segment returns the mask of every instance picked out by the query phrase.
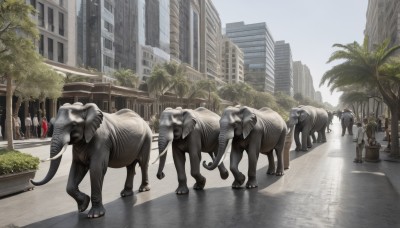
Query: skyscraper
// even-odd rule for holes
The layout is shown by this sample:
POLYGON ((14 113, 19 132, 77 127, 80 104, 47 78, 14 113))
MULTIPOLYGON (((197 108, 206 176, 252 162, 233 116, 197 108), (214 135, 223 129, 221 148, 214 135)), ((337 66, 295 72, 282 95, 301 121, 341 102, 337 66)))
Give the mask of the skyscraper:
POLYGON ((222 65, 221 63, 222 68, 223 80, 228 83, 235 83, 244 82, 244 59, 243 61, 244 55, 241 49, 228 38, 227 37, 223 37, 221 45, 222 49, 222 65))
POLYGON ((285 41, 277 41, 275 44, 275 92, 280 91, 284 92, 292 97, 294 95, 293 84, 293 74, 292 55, 290 45, 289 43, 285 43, 285 41))
POLYGON ((315 91, 313 83, 313 79, 309 68, 300 61, 294 61, 293 64, 293 77, 294 93, 297 94, 301 94, 304 98, 308 98, 314 100, 315 98, 315 91))
POLYGON ((237 22, 235 23, 228 23, 226 26, 226 35, 236 44, 241 48, 244 53, 245 77, 245 81, 253 86, 257 91, 265 91, 273 93, 275 85, 274 79, 274 41, 272 35, 265 22, 245 25, 244 22, 237 22))

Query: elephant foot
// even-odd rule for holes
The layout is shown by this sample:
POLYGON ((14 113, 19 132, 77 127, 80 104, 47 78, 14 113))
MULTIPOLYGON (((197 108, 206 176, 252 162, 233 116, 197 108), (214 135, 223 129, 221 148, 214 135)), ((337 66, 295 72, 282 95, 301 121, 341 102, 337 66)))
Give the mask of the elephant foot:
POLYGON ((251 178, 249 176, 249 179, 247 183, 246 184, 246 188, 250 189, 258 187, 258 185, 257 181, 255 177, 251 178))
POLYGON ((101 204, 97 206, 92 206, 92 208, 90 210, 88 214, 88 218, 96 218, 104 216, 104 215, 106 211, 103 205, 101 204))
POLYGON ((241 186, 244 182, 245 180, 245 176, 241 173, 239 173, 239 177, 240 178, 236 179, 235 180, 232 184, 232 188, 235 189, 241 188, 241 186))
POLYGON ((133 195, 133 193, 132 189, 126 189, 126 188, 122 190, 120 194, 122 196, 120 197, 125 197, 133 195))
POLYGON ((300 150, 300 151, 305 152, 309 151, 308 150, 308 148, 303 148, 301 149, 300 150))
POLYGON ((301 148, 300 147, 296 147, 295 150, 296 151, 301 151, 301 148))
POLYGON ((307 148, 312 148, 313 145, 308 145, 307 148))
POLYGON ((189 192, 189 190, 187 186, 185 185, 182 185, 178 186, 178 187, 175 192, 177 193, 175 194, 181 195, 190 193, 189 192))
POLYGON ((143 192, 151 190, 150 189, 150 185, 148 184, 142 184, 139 188, 139 192, 143 192))
POLYGON ((203 180, 198 181, 194 184, 193 189, 198 190, 203 190, 206 182, 206 178, 203 177, 203 180))
POLYGON ((325 139, 326 140, 322 140, 321 143, 324 143, 328 141, 325 139))
POLYGON ((281 167, 279 170, 279 167, 276 171, 275 175, 278 176, 283 176, 284 175, 284 171, 281 167))
POLYGON ((78 201, 78 208, 79 212, 81 212, 85 211, 88 207, 90 201, 90 197, 87 195, 82 193, 83 197, 83 199, 78 201))
POLYGON ((226 179, 229 177, 229 172, 226 170, 222 171, 220 173, 221 178, 225 180, 226 179))
POLYGON ((269 167, 267 171, 267 174, 270 175, 274 175, 275 173, 275 167, 269 167))

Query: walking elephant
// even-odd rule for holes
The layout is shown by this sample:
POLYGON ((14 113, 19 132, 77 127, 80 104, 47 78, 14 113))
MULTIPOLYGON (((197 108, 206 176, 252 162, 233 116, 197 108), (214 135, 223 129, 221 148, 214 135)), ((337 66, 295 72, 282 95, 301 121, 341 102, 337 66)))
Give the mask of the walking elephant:
POLYGON ((283 151, 287 129, 286 123, 279 114, 269 108, 263 108, 258 110, 244 106, 244 107, 235 106, 237 107, 227 107, 224 111, 220 121, 221 128, 219 136, 219 145, 217 158, 212 163, 207 165, 204 160, 203 165, 208 170, 214 170, 217 165, 223 162, 226 153, 231 151, 230 162, 230 169, 235 179, 231 188, 239 188, 245 182, 245 176, 238 170, 238 165, 242 158, 244 149, 248 154, 248 180, 246 184, 246 188, 253 188, 258 187, 256 176, 256 170, 259 153, 268 155, 269 166, 267 174, 275 174, 278 176, 284 175, 283 156, 283 151), (275 165, 273 153, 274 148, 277 158, 277 168, 275 171, 275 165))
POLYGON ((316 131, 318 134, 317 142, 326 142, 325 130, 328 124, 328 113, 324 109, 311 106, 300 106, 296 108, 293 108, 290 112, 289 122, 288 126, 291 128, 295 127, 294 137, 296 145, 296 151, 306 151, 313 146, 310 138, 310 134, 314 134, 316 131), (301 133, 302 136, 300 144, 299 135, 301 133))
POLYGON ((354 117, 352 113, 348 110, 346 110, 342 113, 341 117, 342 135, 343 137, 347 129, 348 130, 348 134, 351 135, 353 135, 352 129, 354 124, 354 117))
POLYGON ((78 205, 78 209, 81 213, 86 210, 90 201, 90 197, 79 190, 78 186, 88 171, 90 171, 91 195, 92 207, 87 215, 90 218, 102 217, 105 213, 105 209, 102 202, 102 189, 104 177, 108 167, 115 168, 127 167, 127 176, 124 188, 120 193, 122 197, 132 195, 133 193, 133 180, 135 173, 135 167, 137 163, 141 166, 142 182, 139 189, 140 192, 150 190, 148 179, 148 165, 151 148, 152 136, 151 130, 147 124, 139 115, 132 111, 127 109, 123 109, 113 114, 104 113, 93 103, 84 104, 78 102, 73 104, 65 104, 60 107, 54 123, 54 133, 51 141, 50 156, 51 164, 46 177, 40 182, 32 181, 35 186, 46 184, 53 178, 57 171, 61 161, 62 155, 65 151, 67 145, 72 144, 73 148, 72 164, 70 170, 67 187, 68 194, 75 199, 78 205))
MULTIPOLYGON (((196 181, 193 188, 196 190, 200 190, 204 188, 207 179, 201 175, 200 170, 201 152, 207 152, 213 159, 218 148, 218 137, 220 129, 219 120, 220 116, 209 110, 201 107, 194 110, 190 109, 183 109, 179 107, 175 109, 167 108, 163 111, 160 117, 159 138, 158 143, 160 156, 160 160, 157 178, 162 179, 164 176, 163 169, 165 165, 166 157, 165 155, 167 151, 172 149, 173 157, 178 177, 178 187, 175 192, 178 194, 186 194, 190 191, 187 186, 187 182, 185 170, 185 153, 188 152, 191 166, 191 175, 196 181)), ((223 163, 218 166, 222 180, 225 179, 230 175, 223 163)))

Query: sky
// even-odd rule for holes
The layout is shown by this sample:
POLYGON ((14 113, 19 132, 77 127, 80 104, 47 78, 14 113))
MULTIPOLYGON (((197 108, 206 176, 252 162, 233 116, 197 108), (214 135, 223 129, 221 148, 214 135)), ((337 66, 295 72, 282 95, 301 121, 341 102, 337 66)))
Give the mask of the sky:
POLYGON ((330 56, 335 50, 332 45, 336 43, 345 44, 351 43, 355 41, 362 43, 364 36, 364 32, 366 21, 366 15, 368 0, 212 0, 220 16, 223 28, 225 28, 226 23, 243 21, 247 24, 262 22, 266 22, 269 29, 275 41, 284 40, 290 44, 292 53, 293 61, 300 61, 309 67, 313 77, 314 87, 316 91, 321 91, 324 102, 328 102, 336 107, 341 93, 335 92, 331 93, 329 88, 325 85, 319 87, 320 81, 324 73, 337 63, 334 62, 330 64, 326 63, 330 56))

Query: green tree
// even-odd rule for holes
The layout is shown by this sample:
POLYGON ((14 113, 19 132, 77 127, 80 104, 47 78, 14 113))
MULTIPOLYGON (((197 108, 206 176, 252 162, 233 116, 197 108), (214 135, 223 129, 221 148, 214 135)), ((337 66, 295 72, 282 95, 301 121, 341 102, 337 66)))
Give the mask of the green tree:
POLYGON ((400 49, 400 46, 389 47, 389 40, 384 41, 383 43, 375 46, 374 50, 368 50, 368 37, 361 46, 357 41, 346 45, 338 44, 332 45, 340 49, 333 53, 328 61, 329 63, 338 60, 343 61, 325 73, 320 83, 321 85, 326 82, 331 87, 331 91, 349 85, 358 84, 356 85, 375 87, 379 90, 392 115, 391 122, 392 142, 391 157, 400 157, 399 149, 398 128, 400 101, 400 92, 399 94, 400 84, 399 70, 400 60, 391 58, 395 51, 400 49))
POLYGON ((222 99, 228 100, 232 102, 245 105, 252 106, 253 98, 253 93, 254 89, 249 85, 246 83, 231 83, 233 84, 228 84, 222 87, 218 92, 218 93, 222 99))
POLYGON ((197 82, 198 83, 195 83, 191 84, 189 90, 187 94, 187 104, 188 108, 190 108, 190 104, 192 103, 194 99, 199 98, 205 98, 206 96, 206 92, 202 86, 197 82))
POLYGON ((8 138, 8 144, 7 148, 11 150, 14 148, 12 134, 13 136, 12 121, 12 98, 15 89, 14 84, 17 81, 22 81, 26 79, 31 71, 41 60, 39 55, 36 51, 33 41, 38 37, 38 32, 35 24, 30 18, 34 10, 31 6, 26 4, 24 0, 0 0, 0 7, 0 74, 7 80, 6 105, 6 130, 8 138))
POLYGON ((91 80, 88 77, 77 75, 70 73, 66 73, 66 75, 64 79, 64 83, 82 82, 88 82, 91 80))
POLYGON ((139 79, 135 73, 130 69, 120 69, 116 71, 115 71, 113 75, 117 80, 119 85, 126 87, 132 88, 136 88, 138 84, 139 80, 139 79))
POLYGON ((198 82, 200 87, 201 87, 206 91, 208 92, 208 109, 212 110, 211 109, 212 106, 211 101, 211 96, 212 92, 216 92, 217 90, 217 88, 215 80, 207 79, 206 80, 202 80, 198 82))
POLYGON ((169 74, 163 67, 159 66, 155 66, 152 72, 150 77, 148 78, 147 82, 149 93, 153 93, 156 97, 156 101, 157 113, 159 113, 159 100, 165 92, 167 92, 171 84, 171 77, 169 74))
POLYGON ((185 77, 183 76, 174 76, 176 77, 172 77, 172 89, 179 98, 180 100, 181 105, 183 105, 183 100, 184 96, 188 93, 190 87, 189 83, 185 77))
POLYGON ((290 110, 292 108, 297 106, 297 102, 294 98, 283 92, 276 92, 275 94, 275 98, 278 105, 282 107, 282 108, 286 110, 290 110))

